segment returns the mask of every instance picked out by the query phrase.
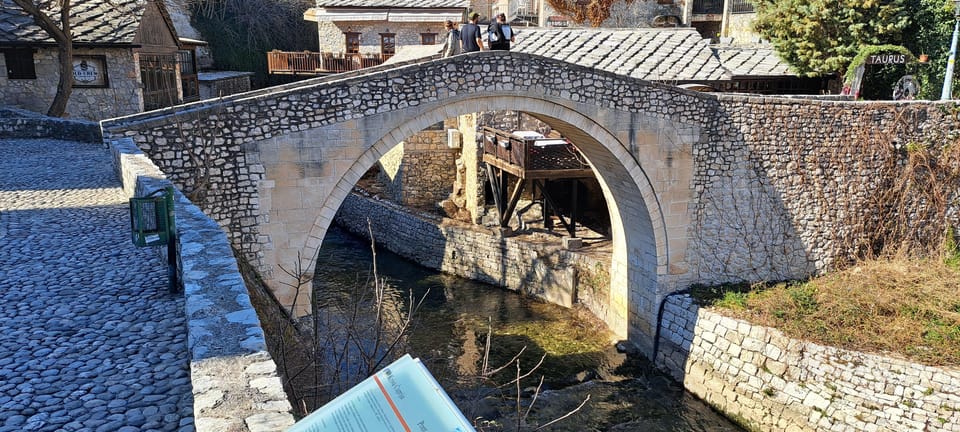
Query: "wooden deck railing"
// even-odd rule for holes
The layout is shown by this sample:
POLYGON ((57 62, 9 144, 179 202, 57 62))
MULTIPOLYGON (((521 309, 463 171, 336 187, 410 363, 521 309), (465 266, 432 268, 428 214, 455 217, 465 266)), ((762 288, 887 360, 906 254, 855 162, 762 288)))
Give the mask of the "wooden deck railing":
POLYGON ((352 54, 325 52, 288 52, 275 50, 267 52, 268 70, 269 74, 320 74, 346 72, 379 65, 391 56, 369 53, 352 54))
POLYGON ((573 178, 593 175, 591 168, 575 146, 556 134, 552 138, 536 139, 523 139, 511 133, 485 126, 481 132, 483 139, 484 162, 491 163, 520 178, 573 178))

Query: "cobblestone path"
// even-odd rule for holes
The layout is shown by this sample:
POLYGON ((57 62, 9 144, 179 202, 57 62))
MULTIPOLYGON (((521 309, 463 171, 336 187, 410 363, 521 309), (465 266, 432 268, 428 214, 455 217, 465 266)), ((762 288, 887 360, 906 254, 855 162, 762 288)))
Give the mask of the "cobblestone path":
POLYGON ((183 297, 168 293, 164 257, 153 249, 134 247, 130 241, 128 208, 118 180, 112 171, 109 151, 100 145, 56 140, 0 139, 0 431, 193 431, 192 399, 183 297))

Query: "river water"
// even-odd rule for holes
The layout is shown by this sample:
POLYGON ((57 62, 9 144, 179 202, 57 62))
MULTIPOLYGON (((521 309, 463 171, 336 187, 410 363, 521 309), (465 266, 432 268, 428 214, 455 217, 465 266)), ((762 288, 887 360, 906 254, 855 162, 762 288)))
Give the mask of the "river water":
MULTIPOLYGON (((398 352, 421 358, 469 419, 482 418, 482 431, 530 430, 570 413, 589 397, 581 409, 541 431, 743 431, 683 389, 681 385, 653 369, 645 359, 620 354, 612 346, 609 332, 587 313, 538 302, 511 291, 425 269, 385 250, 376 250, 377 274, 389 285, 387 297, 401 312, 398 318, 383 320, 391 324, 410 316, 412 329, 398 346, 398 352), (521 375, 533 369, 518 385, 509 383, 518 375, 518 361, 521 375), (411 316, 408 309, 422 300, 421 307, 411 316), (507 364, 506 368, 494 374, 484 372, 507 364)), ((322 305, 326 299, 349 297, 343 290, 369 278, 373 259, 369 243, 333 226, 326 235, 318 258, 314 289, 322 305)))

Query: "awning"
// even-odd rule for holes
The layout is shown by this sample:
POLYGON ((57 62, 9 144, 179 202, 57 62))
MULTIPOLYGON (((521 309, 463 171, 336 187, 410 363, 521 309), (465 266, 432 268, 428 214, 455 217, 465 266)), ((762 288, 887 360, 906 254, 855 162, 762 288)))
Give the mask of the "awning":
POLYGON ((411 10, 399 9, 358 9, 336 8, 310 8, 304 14, 304 20, 318 22, 369 21, 412 22, 442 22, 448 20, 458 22, 463 20, 463 10, 457 9, 426 10, 422 9, 411 10))

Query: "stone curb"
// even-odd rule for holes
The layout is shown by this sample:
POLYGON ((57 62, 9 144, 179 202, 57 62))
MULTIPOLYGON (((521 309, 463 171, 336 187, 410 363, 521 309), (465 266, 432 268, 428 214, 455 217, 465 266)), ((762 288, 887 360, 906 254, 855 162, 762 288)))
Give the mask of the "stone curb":
MULTIPOLYGON (((285 429, 295 421, 275 364, 267 350, 265 336, 256 313, 252 305, 228 240, 220 226, 176 190, 176 222, 179 236, 181 267, 188 323, 188 342, 191 355, 191 379, 193 387, 195 424, 197 432, 236 431, 264 432, 285 429)), ((114 169, 122 180, 124 192, 128 197, 141 196, 171 184, 163 173, 134 144, 130 137, 106 142, 114 155, 114 169)))

